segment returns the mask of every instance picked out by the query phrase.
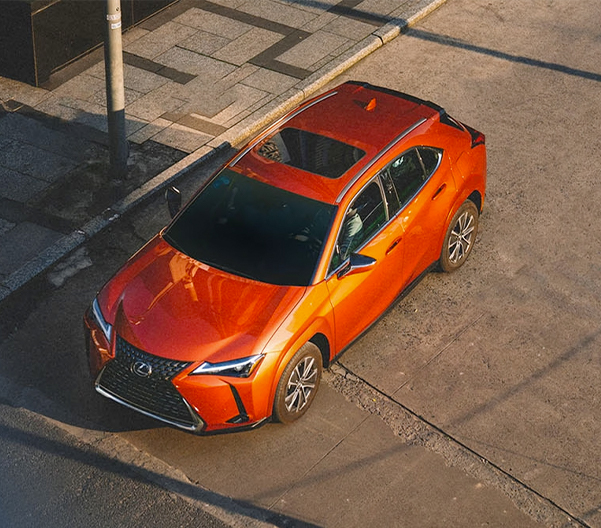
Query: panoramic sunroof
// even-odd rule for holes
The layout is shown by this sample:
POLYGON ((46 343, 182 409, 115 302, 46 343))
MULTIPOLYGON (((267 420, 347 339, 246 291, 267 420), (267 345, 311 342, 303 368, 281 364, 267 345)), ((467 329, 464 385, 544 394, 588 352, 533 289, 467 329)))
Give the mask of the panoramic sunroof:
POLYGON ((294 128, 285 128, 270 138, 258 149, 258 153, 265 158, 272 160, 332 179, 338 178, 365 155, 364 151, 358 148, 328 137, 294 128))

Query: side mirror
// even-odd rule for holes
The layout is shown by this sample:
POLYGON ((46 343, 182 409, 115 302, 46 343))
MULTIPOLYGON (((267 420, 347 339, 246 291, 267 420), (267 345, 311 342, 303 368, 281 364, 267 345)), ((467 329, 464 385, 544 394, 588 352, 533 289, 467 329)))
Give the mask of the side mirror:
POLYGON ((166 189, 165 193, 165 197, 171 218, 174 218, 181 208, 181 193, 175 186, 171 186, 166 189))
POLYGON ((338 271, 337 278, 340 279, 345 276, 351 274, 366 271, 372 269, 375 265, 377 261, 374 258, 356 253, 352 253, 349 258, 346 264, 338 271))

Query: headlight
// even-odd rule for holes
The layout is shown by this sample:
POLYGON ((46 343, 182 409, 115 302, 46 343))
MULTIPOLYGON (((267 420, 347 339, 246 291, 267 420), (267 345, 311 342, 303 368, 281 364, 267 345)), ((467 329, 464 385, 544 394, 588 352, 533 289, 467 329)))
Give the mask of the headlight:
POLYGON ((96 322, 101 329, 106 338, 109 342, 111 341, 112 329, 112 325, 106 322, 99 306, 97 298, 95 298, 92 304, 92 313, 96 322))
POLYGON ((190 374, 206 374, 239 377, 249 377, 257 365, 264 356, 264 354, 258 354, 252 356, 235 360, 218 363, 214 363, 204 362, 190 374))

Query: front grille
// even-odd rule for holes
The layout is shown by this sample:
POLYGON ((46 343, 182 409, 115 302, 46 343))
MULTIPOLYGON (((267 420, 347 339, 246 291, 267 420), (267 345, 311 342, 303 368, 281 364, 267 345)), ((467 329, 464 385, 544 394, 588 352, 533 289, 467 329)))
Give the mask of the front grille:
POLYGON ((115 359, 109 362, 102 371, 96 383, 98 389, 117 400, 145 413, 185 428, 195 429, 199 422, 199 418, 193 414, 190 408, 171 382, 175 376, 189 366, 191 362, 183 362, 166 359, 149 354, 139 349, 117 336, 115 359), (150 374, 144 377, 134 373, 134 364, 144 363, 146 371, 150 370, 150 374))

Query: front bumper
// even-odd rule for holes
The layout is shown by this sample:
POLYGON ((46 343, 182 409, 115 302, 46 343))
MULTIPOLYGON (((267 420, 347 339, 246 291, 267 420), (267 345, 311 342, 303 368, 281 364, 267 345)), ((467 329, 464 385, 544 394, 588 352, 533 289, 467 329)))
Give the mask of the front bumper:
POLYGON ((92 375, 95 379, 95 389, 100 394, 138 412, 184 430, 198 434, 253 428, 267 421, 271 413, 267 402, 271 385, 263 368, 263 375, 252 374, 250 378, 229 378, 213 375, 188 375, 197 364, 167 359, 149 354, 135 347, 117 335, 108 343, 95 327, 93 320, 86 316, 85 320, 90 368, 92 375))

